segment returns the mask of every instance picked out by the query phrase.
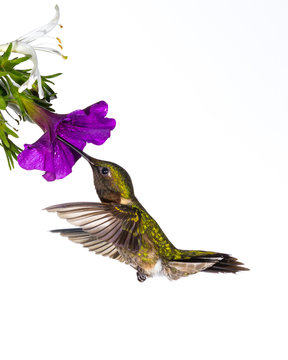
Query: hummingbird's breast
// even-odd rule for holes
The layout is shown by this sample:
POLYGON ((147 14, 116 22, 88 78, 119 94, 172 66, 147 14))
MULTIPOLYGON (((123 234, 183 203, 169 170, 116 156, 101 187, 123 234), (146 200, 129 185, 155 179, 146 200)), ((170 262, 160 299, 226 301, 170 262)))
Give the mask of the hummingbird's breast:
POLYGON ((145 275, 150 276, 154 275, 156 269, 157 269, 157 273, 160 268, 160 263, 159 265, 160 258, 158 253, 153 243, 149 238, 147 234, 143 234, 141 247, 137 253, 134 253, 128 250, 124 249, 119 250, 119 251, 127 263, 137 270, 141 270, 145 275))
POLYGON ((161 274, 162 270, 164 270, 167 262, 172 256, 176 249, 166 236, 158 224, 146 211, 138 201, 137 203, 137 208, 140 212, 142 235, 141 242, 141 246, 138 252, 132 252, 127 249, 121 249, 119 251, 127 263, 147 276, 152 276, 161 274))

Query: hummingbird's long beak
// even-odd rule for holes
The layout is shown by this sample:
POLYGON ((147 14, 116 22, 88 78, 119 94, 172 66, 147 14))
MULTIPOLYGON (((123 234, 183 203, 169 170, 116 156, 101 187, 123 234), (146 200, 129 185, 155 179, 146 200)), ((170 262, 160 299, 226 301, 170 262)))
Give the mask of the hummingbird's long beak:
POLYGON ((95 165, 95 159, 88 155, 84 152, 73 145, 67 141, 63 138, 58 135, 57 134, 57 139, 59 140, 68 146, 79 154, 85 159, 92 165, 95 165))

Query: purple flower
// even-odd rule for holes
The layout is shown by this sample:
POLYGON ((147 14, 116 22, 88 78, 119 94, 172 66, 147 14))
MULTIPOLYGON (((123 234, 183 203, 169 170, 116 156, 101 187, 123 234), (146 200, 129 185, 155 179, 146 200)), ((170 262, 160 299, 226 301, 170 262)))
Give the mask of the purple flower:
POLYGON ((44 178, 48 181, 63 178, 72 172, 72 167, 81 156, 75 152, 61 141, 57 139, 57 134, 78 148, 82 150, 88 142, 98 145, 103 144, 110 136, 110 131, 114 129, 116 123, 114 119, 106 118, 108 110, 108 106, 106 102, 102 101, 92 105, 83 110, 77 110, 69 114, 56 114, 38 106, 31 102, 25 101, 24 105, 30 118, 41 127, 44 133, 35 143, 30 145, 25 144, 24 149, 18 156, 18 162, 21 167, 28 170, 36 169, 45 171, 44 178))

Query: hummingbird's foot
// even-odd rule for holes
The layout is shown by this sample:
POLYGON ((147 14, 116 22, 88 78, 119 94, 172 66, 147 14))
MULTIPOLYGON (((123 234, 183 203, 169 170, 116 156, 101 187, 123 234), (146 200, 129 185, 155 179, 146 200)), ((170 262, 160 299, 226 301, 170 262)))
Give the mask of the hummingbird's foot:
POLYGON ((137 274, 137 278, 139 282, 144 282, 146 280, 146 276, 145 274, 141 272, 142 271, 138 269, 137 274))

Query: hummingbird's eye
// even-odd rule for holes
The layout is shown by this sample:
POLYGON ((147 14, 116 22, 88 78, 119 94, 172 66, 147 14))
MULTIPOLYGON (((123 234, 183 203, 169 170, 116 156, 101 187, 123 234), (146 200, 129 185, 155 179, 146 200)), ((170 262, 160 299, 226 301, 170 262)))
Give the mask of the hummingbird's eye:
POLYGON ((105 167, 103 167, 102 169, 101 167, 101 172, 103 175, 107 175, 109 173, 109 169, 105 167))

